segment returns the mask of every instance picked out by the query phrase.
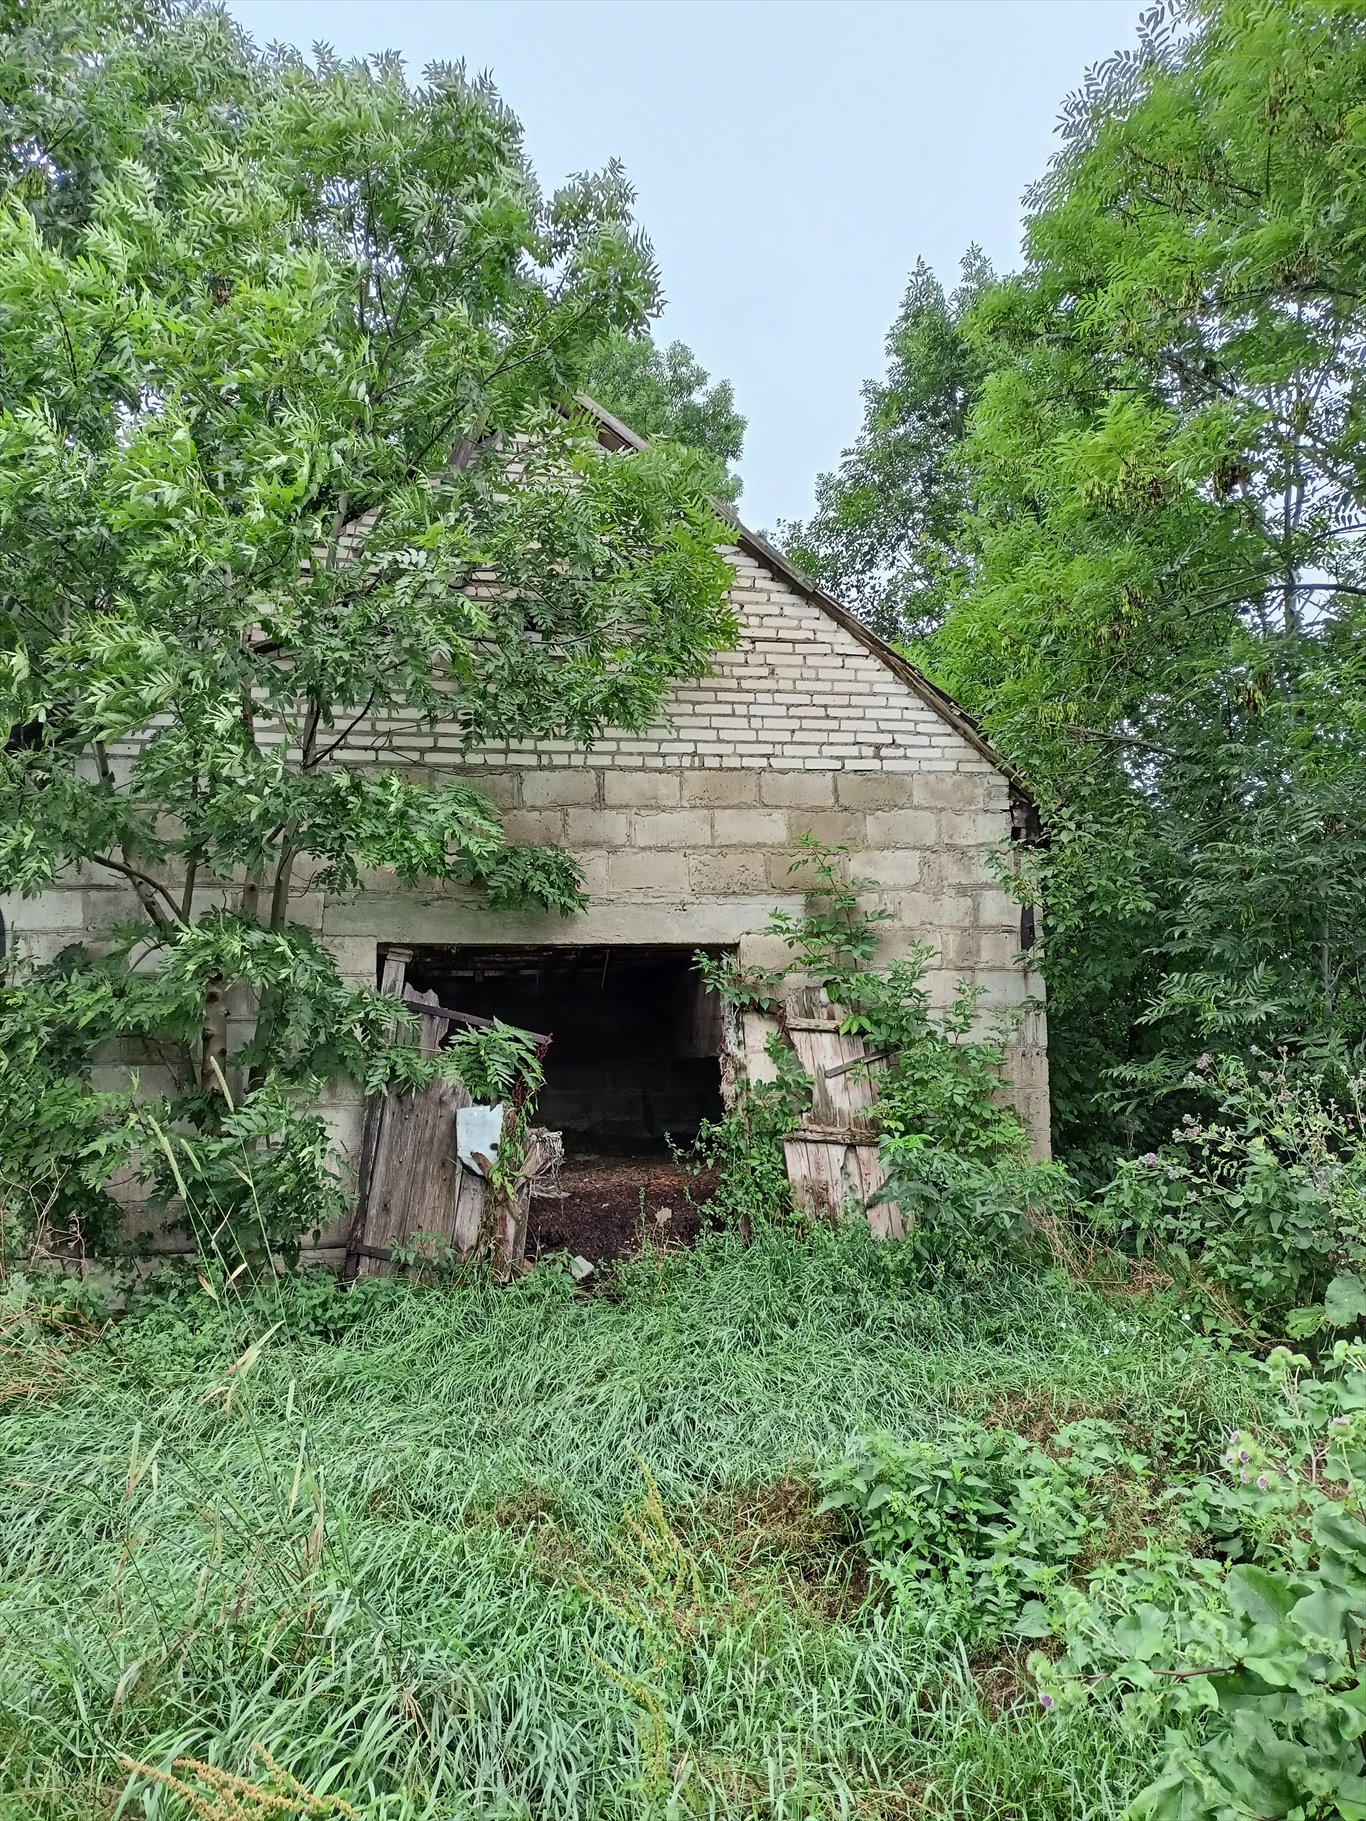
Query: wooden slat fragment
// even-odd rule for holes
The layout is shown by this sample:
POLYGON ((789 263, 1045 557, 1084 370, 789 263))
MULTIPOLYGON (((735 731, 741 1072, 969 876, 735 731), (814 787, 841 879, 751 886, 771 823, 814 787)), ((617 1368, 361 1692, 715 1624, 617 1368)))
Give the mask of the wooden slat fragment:
POLYGON ((744 1070, 744 1034, 740 1015, 736 1007, 728 1004, 723 1006, 721 1015, 720 1088, 723 1107, 728 1111, 735 1107, 740 1090, 740 1083, 744 1070))
POLYGON ((875 1139, 876 1076, 887 1057, 870 1055, 861 1037, 841 1031, 847 1009, 831 1002, 823 988, 797 983, 787 990, 785 1028, 812 1085, 812 1107, 785 1145, 785 1158, 797 1205, 814 1214, 841 1217, 851 1205, 862 1208, 875 1236, 901 1237, 905 1229, 898 1208, 876 1200, 887 1179, 875 1139))
POLYGON ((888 1177, 876 1146, 854 1144, 846 1138, 816 1138, 803 1135, 784 1141, 785 1162, 797 1205, 804 1212, 822 1218, 840 1219, 851 1203, 861 1207, 876 1238, 903 1238, 906 1223, 895 1204, 876 1200, 888 1177))
POLYGON ((905 1238, 906 1226, 900 1209, 895 1203, 878 1199, 887 1181, 889 1173, 876 1146, 860 1146, 854 1149, 853 1162, 858 1181, 858 1192, 865 1209, 870 1228, 875 1237, 897 1239, 905 1238))
POLYGON ((867 1070, 853 1067, 866 1059, 861 1037, 842 1034, 834 1023, 820 1026, 810 1022, 788 1027, 796 1053, 812 1083, 811 1123, 826 1128, 844 1128, 857 1133, 869 1133, 876 1128, 871 1112, 876 1096, 876 1085, 867 1070))
POLYGON ((881 1051, 856 1057, 835 1067, 826 1069, 827 1078, 841 1075, 862 1065, 868 1067, 888 1061, 892 1056, 892 1051, 881 1051))
MULTIPOLYGON (((490 1028, 500 1021, 493 1018, 467 1013, 437 1004, 433 993, 429 995, 409 992, 404 995, 404 1003, 410 1007, 424 1012, 427 1016, 469 1028, 490 1028)), ((548 1045, 551 1041, 550 1035, 524 1030, 520 1027, 505 1026, 534 1041, 539 1045, 548 1045)))
POLYGON ((499 1282, 508 1282, 525 1257, 532 1184, 557 1167, 563 1158, 563 1141, 561 1133, 543 1128, 532 1128, 528 1131, 522 1165, 510 1195, 498 1196, 494 1190, 488 1192, 499 1204, 495 1209, 492 1253, 494 1274, 499 1282))
POLYGON ((784 1141, 784 1153, 788 1176, 793 1188, 794 1200, 800 1210, 821 1218, 840 1218, 844 1209, 844 1192, 842 1174, 842 1158, 847 1145, 801 1137, 784 1141))

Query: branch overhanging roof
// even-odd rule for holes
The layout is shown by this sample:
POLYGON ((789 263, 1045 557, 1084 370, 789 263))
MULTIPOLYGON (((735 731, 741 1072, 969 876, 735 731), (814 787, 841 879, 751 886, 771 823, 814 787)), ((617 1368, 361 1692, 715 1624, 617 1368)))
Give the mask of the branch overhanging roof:
MULTIPOLYGON (((844 629, 1025 795, 1031 794, 1023 777, 985 738, 965 710, 841 604, 799 570, 767 538, 748 529, 727 504, 712 501, 718 516, 732 528, 737 546, 844 629)), ((574 403, 598 425, 600 439, 609 449, 645 450, 649 442, 584 393, 575 395, 574 403)))

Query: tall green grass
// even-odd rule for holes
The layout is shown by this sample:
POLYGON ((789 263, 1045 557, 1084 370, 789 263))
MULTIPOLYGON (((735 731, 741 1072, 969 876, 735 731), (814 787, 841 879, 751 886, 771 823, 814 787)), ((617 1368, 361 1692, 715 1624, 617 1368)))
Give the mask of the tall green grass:
POLYGON ((1247 1372, 1141 1302, 1111 1304, 1056 1277, 1008 1273, 976 1286, 927 1286, 900 1253, 855 1229, 763 1233, 747 1251, 727 1236, 625 1268, 608 1294, 585 1298, 549 1269, 501 1292, 475 1278, 451 1290, 372 1280, 348 1294, 309 1277, 264 1286, 245 1301, 162 1293, 96 1341, 43 1355, 48 1388, 0 1407, 0 1818, 186 1815, 120 1761, 166 1766, 182 1754, 243 1770, 256 1740, 305 1783, 384 1821, 668 1817, 1114 1816, 1152 1763, 1154 1744, 1098 1714, 1065 1721, 1041 1712, 1010 1660, 969 1664, 954 1639, 867 1593, 856 1558, 806 1500, 808 1474, 862 1430, 918 1436, 965 1412, 1024 1422, 1097 1411, 1175 1454, 1244 1416, 1255 1394, 1247 1372))

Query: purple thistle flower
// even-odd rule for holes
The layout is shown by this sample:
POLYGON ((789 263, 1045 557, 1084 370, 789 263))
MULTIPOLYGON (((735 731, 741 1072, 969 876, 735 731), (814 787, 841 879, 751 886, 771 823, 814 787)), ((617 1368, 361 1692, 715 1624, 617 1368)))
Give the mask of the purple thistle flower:
POLYGON ((1038 1698, 1040 1706, 1046 1710, 1051 1709, 1054 1705, 1054 1698, 1051 1694, 1045 1693, 1041 1693, 1038 1698))
POLYGON ((1250 1457, 1249 1453, 1247 1449, 1240 1449, 1238 1452, 1238 1459, 1241 1463, 1245 1463, 1249 1461, 1250 1457))
POLYGON ((1158 1163, 1158 1157, 1156 1153, 1151 1151, 1143 1155, 1141 1161, 1145 1166, 1152 1167, 1158 1163))
POLYGON ((1267 1476, 1264 1474, 1257 1477, 1256 1484, 1258 1489, 1265 1492, 1269 1489, 1269 1481, 1267 1476))
POLYGON ((1350 1427, 1350 1419, 1343 1415, 1338 1415, 1332 1419, 1329 1426, 1333 1429, 1345 1429, 1350 1427))
POLYGON ((1228 1439, 1230 1447, 1237 1447, 1240 1442, 1241 1436, 1241 1432, 1237 1430, 1231 1432, 1228 1439))

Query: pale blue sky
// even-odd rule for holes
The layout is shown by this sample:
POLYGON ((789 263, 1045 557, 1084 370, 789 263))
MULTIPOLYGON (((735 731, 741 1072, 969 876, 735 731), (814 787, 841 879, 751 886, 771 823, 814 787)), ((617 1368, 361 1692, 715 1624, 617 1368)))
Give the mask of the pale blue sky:
POLYGON ((758 528, 808 511, 816 472, 833 465, 861 422, 860 383, 883 368, 883 340, 917 256, 951 278, 963 247, 977 239, 999 265, 1009 266, 1018 252, 1021 193, 1051 156, 1059 104, 1089 64, 1132 42, 1138 0, 228 0, 258 41, 327 42, 345 56, 394 47, 418 70, 432 58, 488 69, 524 123, 529 153, 543 184, 620 156, 639 192, 639 215, 658 252, 668 304, 657 335, 685 339, 712 373, 730 377, 748 421, 741 512, 758 528))

